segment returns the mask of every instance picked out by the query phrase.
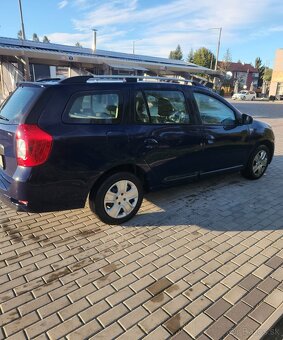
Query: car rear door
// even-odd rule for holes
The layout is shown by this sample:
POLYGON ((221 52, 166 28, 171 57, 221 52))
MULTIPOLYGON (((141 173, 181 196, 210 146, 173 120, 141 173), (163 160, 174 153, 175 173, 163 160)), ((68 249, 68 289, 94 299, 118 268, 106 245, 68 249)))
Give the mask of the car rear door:
POLYGON ((232 169, 240 169, 246 162, 250 148, 249 136, 250 136, 247 125, 241 124, 239 115, 230 105, 214 94, 200 89, 195 89, 193 93, 195 109, 199 114, 202 124, 204 140, 204 152, 201 173, 208 173, 232 169))
POLYGON ((200 127, 195 125, 194 121, 186 100, 186 95, 180 87, 174 86, 161 87, 159 85, 139 88, 132 92, 133 102, 134 121, 130 130, 130 144, 136 151, 139 158, 144 160, 155 175, 156 179, 156 184, 161 183, 167 183, 197 176, 199 174, 202 148, 202 137, 200 127))

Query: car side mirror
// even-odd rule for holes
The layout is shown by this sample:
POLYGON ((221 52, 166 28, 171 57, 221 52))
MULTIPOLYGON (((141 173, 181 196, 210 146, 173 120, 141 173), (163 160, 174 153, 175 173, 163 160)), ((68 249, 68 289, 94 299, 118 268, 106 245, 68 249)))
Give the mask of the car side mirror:
POLYGON ((251 115, 246 114, 242 114, 242 124, 245 125, 251 124, 253 121, 253 117, 249 116, 251 115))

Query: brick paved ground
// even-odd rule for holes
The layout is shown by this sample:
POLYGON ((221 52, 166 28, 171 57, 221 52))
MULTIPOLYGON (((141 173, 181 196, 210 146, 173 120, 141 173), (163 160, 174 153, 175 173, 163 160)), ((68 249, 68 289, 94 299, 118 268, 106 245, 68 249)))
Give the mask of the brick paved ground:
MULTIPOLYGON (((19 214, 7 208, 0 202, 0 326, 0 338, 19 339, 56 339, 60 338, 75 339, 108 339, 112 338, 127 339, 164 339, 172 337, 176 339, 247 339, 253 334, 255 338, 259 338, 272 315, 283 307, 283 138, 283 104, 260 106, 272 113, 264 119, 272 124, 276 133, 277 143, 275 157, 266 175, 260 181, 247 181, 237 174, 219 177, 148 195, 138 216, 126 225, 111 227, 100 222, 88 209, 41 214, 19 214)), ((258 108, 253 104, 252 109, 258 108)))

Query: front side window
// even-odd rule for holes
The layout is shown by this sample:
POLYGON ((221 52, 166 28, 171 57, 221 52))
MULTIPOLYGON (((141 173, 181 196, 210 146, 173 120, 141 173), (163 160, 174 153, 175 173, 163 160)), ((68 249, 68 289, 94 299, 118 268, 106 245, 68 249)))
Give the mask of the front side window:
POLYGON ((185 104, 185 98, 182 92, 178 91, 156 91, 144 91, 144 98, 141 92, 136 93, 136 116, 138 121, 146 123, 159 124, 190 124, 190 117, 185 104))
POLYGON ((221 125, 226 122, 231 122, 231 123, 236 121, 234 111, 217 99, 208 95, 201 93, 194 93, 194 97, 196 101, 202 122, 205 124, 212 124, 221 125))
POLYGON ((116 123, 120 120, 119 103, 119 95, 114 93, 96 93, 94 94, 90 94, 80 95, 76 97, 67 111, 67 120, 73 122, 90 123, 96 124, 103 123, 116 123))

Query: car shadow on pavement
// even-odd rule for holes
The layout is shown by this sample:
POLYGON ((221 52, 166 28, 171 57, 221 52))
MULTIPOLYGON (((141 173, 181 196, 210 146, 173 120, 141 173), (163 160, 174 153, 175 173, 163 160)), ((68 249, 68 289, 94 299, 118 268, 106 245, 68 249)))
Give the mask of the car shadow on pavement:
POLYGON ((283 191, 279 189, 283 184, 283 175, 282 171, 283 161, 283 156, 275 156, 265 175, 261 179, 253 181, 243 178, 240 174, 224 175, 211 178, 188 184, 147 194, 138 216, 123 225, 126 226, 147 227, 145 226, 171 227, 197 225, 203 228, 218 231, 246 231, 283 229, 283 191))

